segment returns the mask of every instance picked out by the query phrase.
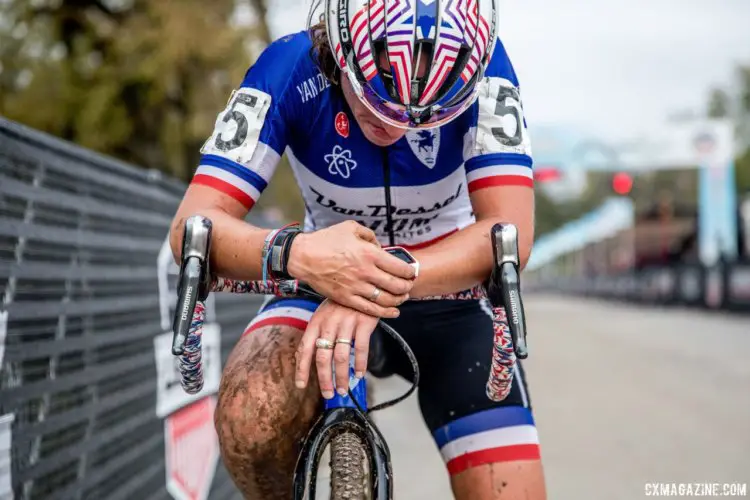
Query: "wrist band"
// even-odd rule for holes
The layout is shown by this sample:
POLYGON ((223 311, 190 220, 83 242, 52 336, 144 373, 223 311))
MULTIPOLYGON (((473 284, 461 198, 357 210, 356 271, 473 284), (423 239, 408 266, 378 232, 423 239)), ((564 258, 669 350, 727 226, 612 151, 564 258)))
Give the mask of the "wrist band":
POLYGON ((286 270, 286 263, 288 260, 288 249, 291 244, 291 240, 300 232, 299 226, 295 224, 286 226, 282 228, 272 241, 270 247, 269 268, 269 272, 274 280, 285 279, 291 279, 286 270))
MULTIPOLYGON (((267 236, 264 242, 262 253, 262 277, 263 281, 283 279, 290 279, 286 271, 286 267, 283 252, 288 237, 300 232, 298 223, 292 223, 278 229, 272 230, 267 236)), ((286 260, 289 260, 287 255, 286 260)))
POLYGON ((284 242, 281 261, 282 265, 281 271, 281 275, 286 279, 293 279, 294 277, 290 274, 288 270, 288 266, 290 258, 291 251, 291 247, 294 240, 302 231, 295 231, 288 236, 284 242))

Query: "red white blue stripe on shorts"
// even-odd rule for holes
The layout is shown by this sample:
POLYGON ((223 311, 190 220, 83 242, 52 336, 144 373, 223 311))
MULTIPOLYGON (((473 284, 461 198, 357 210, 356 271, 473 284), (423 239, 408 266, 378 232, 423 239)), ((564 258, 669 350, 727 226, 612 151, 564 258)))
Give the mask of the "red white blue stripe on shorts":
POLYGON ((244 336, 261 327, 272 325, 284 325, 293 327, 304 331, 313 313, 319 305, 315 301, 303 299, 282 299, 272 301, 261 307, 260 311, 250 323, 243 334, 244 336))
POLYGON ((530 409, 520 406, 509 406, 490 409, 458 419, 436 430, 433 436, 446 464, 449 474, 454 475, 473 467, 494 463, 540 459, 539 438, 530 409))

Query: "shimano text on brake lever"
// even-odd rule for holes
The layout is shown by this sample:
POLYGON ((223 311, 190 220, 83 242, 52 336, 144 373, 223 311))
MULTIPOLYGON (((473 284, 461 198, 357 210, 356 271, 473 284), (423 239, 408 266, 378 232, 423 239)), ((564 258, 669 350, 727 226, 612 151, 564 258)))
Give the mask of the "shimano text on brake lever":
POLYGON ((178 296, 173 323, 173 339, 172 352, 174 356, 183 354, 184 346, 192 321, 194 309, 198 300, 204 301, 208 296, 210 280, 209 263, 209 257, 211 242, 212 225, 210 219, 197 215, 187 219, 183 236, 182 255, 177 292, 178 296))
POLYGON ((527 358, 528 354, 526 335, 526 324, 520 286, 520 261, 518 247, 518 231, 515 225, 509 224, 495 224, 492 229, 491 235, 493 247, 494 267, 488 290, 490 299, 494 306, 502 305, 505 309, 513 341, 516 356, 521 359, 527 358))

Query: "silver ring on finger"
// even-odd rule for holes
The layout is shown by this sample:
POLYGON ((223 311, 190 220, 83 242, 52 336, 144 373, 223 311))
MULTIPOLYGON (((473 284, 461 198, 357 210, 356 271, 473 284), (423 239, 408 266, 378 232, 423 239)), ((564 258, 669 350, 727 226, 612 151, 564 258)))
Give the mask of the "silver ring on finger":
POLYGON ((331 350, 334 349, 335 344, 333 341, 323 338, 317 338, 315 342, 315 344, 316 348, 323 349, 331 350))
POLYGON ((350 346, 353 345, 353 341, 350 339, 346 339, 338 338, 340 339, 336 339, 335 343, 338 344, 345 344, 350 346))
POLYGON ((369 300, 373 302, 377 301, 377 300, 381 293, 381 290, 377 287, 375 287, 373 291, 373 292, 369 298, 369 300))

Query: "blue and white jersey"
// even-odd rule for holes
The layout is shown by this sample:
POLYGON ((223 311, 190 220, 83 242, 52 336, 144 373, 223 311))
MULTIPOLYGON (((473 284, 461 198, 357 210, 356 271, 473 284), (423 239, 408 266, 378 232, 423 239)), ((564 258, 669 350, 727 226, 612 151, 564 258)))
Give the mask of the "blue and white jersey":
POLYGON ((270 180, 282 154, 286 151, 306 204, 305 230, 314 230, 352 219, 372 229, 382 244, 396 244, 413 248, 424 247, 474 222, 469 193, 490 186, 517 185, 533 187, 531 149, 515 73, 502 44, 498 42, 475 103, 455 120, 437 129, 410 131, 394 145, 383 148, 368 142, 354 119, 340 89, 328 82, 310 56, 311 41, 306 31, 283 37, 270 45, 247 72, 240 88, 233 92, 226 107, 218 116, 214 131, 201 150, 203 156, 192 182, 215 188, 233 197, 250 209, 258 199, 270 180))

